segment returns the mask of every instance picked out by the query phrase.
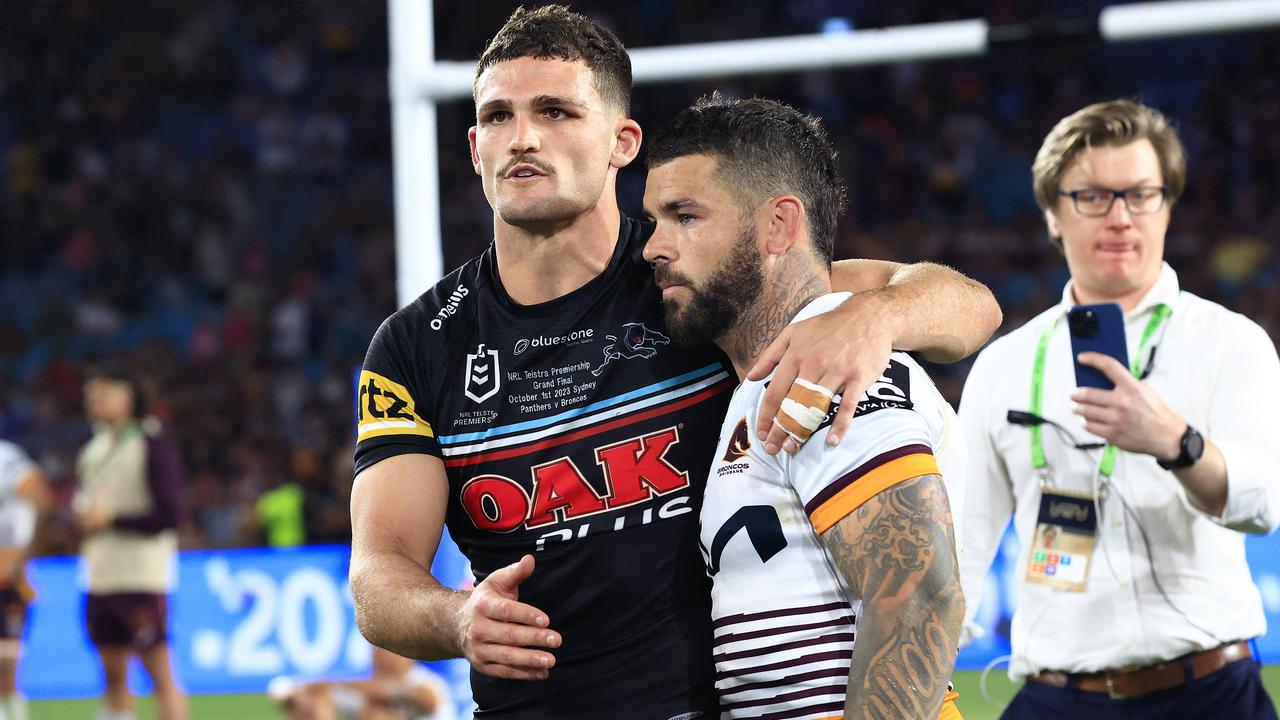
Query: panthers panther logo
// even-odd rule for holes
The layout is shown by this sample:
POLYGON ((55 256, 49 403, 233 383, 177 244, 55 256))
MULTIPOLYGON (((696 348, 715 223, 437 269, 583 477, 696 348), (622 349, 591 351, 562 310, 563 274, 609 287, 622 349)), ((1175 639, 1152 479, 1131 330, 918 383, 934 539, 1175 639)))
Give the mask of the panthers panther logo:
POLYGON ((610 362, 616 360, 638 358, 649 359, 657 355, 657 346, 670 344, 670 339, 662 333, 649 329, 642 323, 624 323, 620 336, 606 335, 606 339, 610 341, 603 349, 604 359, 600 366, 592 370, 593 376, 599 376, 610 362))

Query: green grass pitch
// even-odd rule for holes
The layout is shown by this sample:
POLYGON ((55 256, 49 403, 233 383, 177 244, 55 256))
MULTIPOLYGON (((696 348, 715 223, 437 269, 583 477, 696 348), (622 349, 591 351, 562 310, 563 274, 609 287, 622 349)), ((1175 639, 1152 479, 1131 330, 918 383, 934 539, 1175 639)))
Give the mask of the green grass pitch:
MULTIPOLYGON (((276 720, 281 717, 264 695, 199 695, 191 697, 191 720, 276 720)), ((1015 688, 1001 669, 988 674, 987 692, 998 705, 990 705, 979 691, 979 672, 961 672, 956 675, 954 681, 961 696, 959 706, 966 720, 994 720, 999 717, 1000 707, 1013 695, 1015 688)), ((91 700, 45 701, 31 703, 31 720, 88 720, 94 717, 97 703, 91 700)), ((1270 665, 1263 668, 1264 681, 1272 699, 1280 698, 1280 665, 1270 665)), ((139 701, 139 720, 155 720, 156 716, 149 699, 144 698, 139 701)))

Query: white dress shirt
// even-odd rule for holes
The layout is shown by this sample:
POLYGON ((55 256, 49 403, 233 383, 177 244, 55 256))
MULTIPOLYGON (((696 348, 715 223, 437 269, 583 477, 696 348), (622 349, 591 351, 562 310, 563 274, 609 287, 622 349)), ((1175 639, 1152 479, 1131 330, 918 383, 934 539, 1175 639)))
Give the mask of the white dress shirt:
MULTIPOLYGON (((1267 630, 1260 597, 1246 562, 1243 533, 1269 533, 1280 524, 1280 361, 1267 333, 1246 317, 1179 289, 1176 273, 1166 263, 1157 282, 1125 320, 1128 351, 1132 359, 1156 305, 1167 304, 1173 312, 1153 337, 1148 383, 1171 409, 1220 448, 1228 471, 1228 498, 1222 517, 1212 517, 1192 506, 1174 473, 1159 468, 1154 457, 1120 451, 1108 486, 1102 488, 1097 536, 1085 591, 1073 592, 1022 582, 1041 500, 1040 482, 1031 460, 1030 428, 1007 422, 1007 410, 1030 410, 1032 368, 1038 342, 1047 323, 1056 323, 1046 355, 1042 416, 1065 426, 1080 443, 1098 442, 1071 408, 1075 381, 1070 341, 1064 315, 1075 304, 1069 282, 1061 303, 993 343, 977 357, 963 392, 960 417, 968 442, 969 466, 961 570, 970 622, 978 607, 985 576, 1011 512, 1022 549, 1017 567, 1018 601, 1012 627, 1010 676, 1015 679, 1044 670, 1085 672, 1158 662, 1229 641, 1259 636, 1267 630)), ((1049 486, 1075 493, 1096 491, 1100 483, 1096 472, 1102 452, 1075 450, 1053 427, 1042 426, 1049 486)), ((1148 367, 1148 357, 1140 357, 1138 367, 1148 367)))

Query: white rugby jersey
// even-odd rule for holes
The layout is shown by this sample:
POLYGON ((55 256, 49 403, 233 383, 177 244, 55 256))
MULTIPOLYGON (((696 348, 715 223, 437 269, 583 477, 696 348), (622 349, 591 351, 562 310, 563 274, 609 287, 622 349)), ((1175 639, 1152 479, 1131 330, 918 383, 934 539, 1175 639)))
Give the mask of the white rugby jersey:
MULTIPOLYGON (((894 352, 883 376, 862 397, 852 427, 838 447, 828 447, 825 438, 836 409, 795 455, 767 456, 753 434, 765 382, 743 382, 732 398, 708 479, 701 515, 701 546, 713 587, 714 658, 722 718, 840 718, 861 600, 852 596, 818 536, 880 491, 904 480, 941 471, 957 524, 963 501, 963 447, 954 412, 925 373, 908 355, 894 352)), ((798 314, 793 323, 826 312, 843 302, 850 294, 837 292, 814 300, 798 314)))
POLYGON ((0 440, 0 547, 25 546, 30 543, 34 534, 36 515, 36 510, 30 502, 16 495, 19 483, 34 468, 34 464, 20 447, 8 441, 0 440))

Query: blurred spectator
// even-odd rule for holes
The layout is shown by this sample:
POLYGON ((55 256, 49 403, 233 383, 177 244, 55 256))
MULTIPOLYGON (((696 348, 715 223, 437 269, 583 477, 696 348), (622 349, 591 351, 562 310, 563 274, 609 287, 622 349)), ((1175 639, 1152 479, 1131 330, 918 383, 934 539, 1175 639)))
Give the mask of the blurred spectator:
POLYGON ((257 519, 265 533, 266 544, 272 547, 292 547, 304 544, 306 540, 304 521, 302 488, 295 482, 290 481, 282 484, 260 496, 255 505, 257 519))
POLYGON ((94 426, 94 435, 84 447, 77 462, 78 489, 72 505, 83 539, 80 552, 87 572, 86 628, 103 666, 106 684, 100 716, 106 720, 133 720, 134 702, 127 683, 129 661, 136 656, 141 660, 153 685, 160 720, 186 720, 187 700, 173 677, 169 651, 167 600, 173 582, 172 573, 185 484, 179 451, 172 442, 146 429, 148 408, 138 376, 120 366, 103 364, 91 369, 84 391, 86 416, 94 426))
POLYGON ((48 509, 51 497, 44 474, 18 445, 0 440, 0 720, 25 720, 28 716, 25 699, 19 694, 16 680, 18 661, 22 652, 22 638, 29 605, 36 595, 27 580, 25 566, 39 511, 48 509))

